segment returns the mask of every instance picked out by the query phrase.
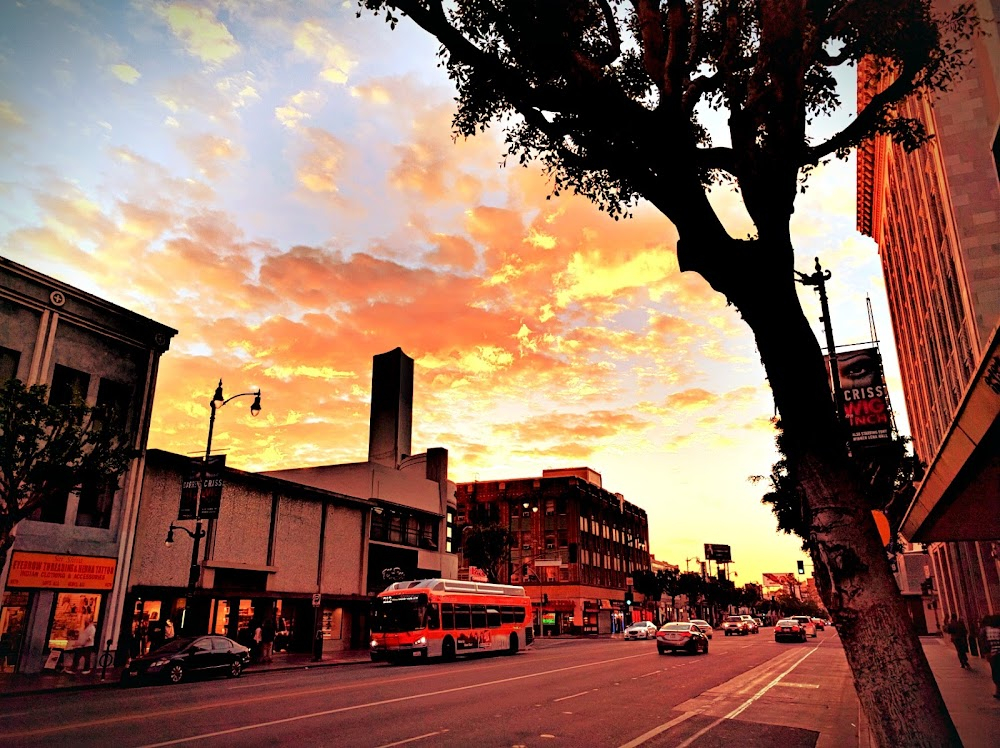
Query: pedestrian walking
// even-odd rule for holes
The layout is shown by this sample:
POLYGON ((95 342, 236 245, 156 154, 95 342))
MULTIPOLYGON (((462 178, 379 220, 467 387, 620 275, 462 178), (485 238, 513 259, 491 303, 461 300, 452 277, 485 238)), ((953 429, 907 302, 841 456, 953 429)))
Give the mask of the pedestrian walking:
POLYGON ((988 657, 994 689, 993 697, 1000 700, 1000 614, 992 614, 984 617, 981 624, 984 634, 985 647, 984 652, 988 657))
POLYGON ((259 630, 260 634, 261 662, 266 663, 272 662, 273 645, 275 640, 276 630, 273 618, 272 616, 266 616, 263 621, 259 630))
POLYGON ((963 620, 956 614, 952 614, 950 621, 945 628, 945 632, 948 633, 956 649, 960 664, 963 669, 971 669, 968 657, 968 630, 963 620))

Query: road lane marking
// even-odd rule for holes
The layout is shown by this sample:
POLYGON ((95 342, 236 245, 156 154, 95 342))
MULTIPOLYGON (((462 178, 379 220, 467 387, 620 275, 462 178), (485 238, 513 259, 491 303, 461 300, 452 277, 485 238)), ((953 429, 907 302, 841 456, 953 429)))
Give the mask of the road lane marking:
POLYGON ((805 688, 816 689, 820 688, 820 684, 798 683, 793 683, 783 682, 778 684, 776 684, 784 687, 805 688))
MULTIPOLYGON (((675 748, 687 748, 697 739, 725 720, 734 718, 738 716, 773 687, 779 684, 784 677, 791 672, 818 648, 814 648, 807 652, 793 664, 736 709, 724 716, 716 720, 681 743, 675 748)), ((651 730, 624 744, 619 748, 635 748, 686 720, 703 712, 707 707, 683 713, 678 717, 651 730)), ((721 700, 722 696, 715 700, 721 700)))
POLYGON ((284 683, 295 682, 296 679, 283 679, 285 680, 268 681, 265 683, 254 683, 231 686, 228 686, 226 690, 233 690, 249 688, 261 688, 262 685, 267 686, 275 685, 284 683))
POLYGON ((591 693, 598 689, 591 689, 579 693, 563 697, 558 698, 553 700, 553 703, 557 703, 563 701, 574 698, 591 693))
MULTIPOLYGON (((48 726, 8 734, 9 738, 34 736, 126 722, 143 721, 163 716, 175 715, 235 706, 245 706, 253 703, 280 700, 298 700, 304 696, 356 688, 358 684, 347 684, 343 686, 317 688, 244 698, 137 714, 127 714, 89 721, 48 726)), ((639 653, 587 663, 583 663, 501 679, 466 685, 438 691, 414 694, 398 698, 350 706, 280 720, 276 723, 353 710, 456 692, 477 689, 487 686, 535 678, 558 673, 616 663, 640 657, 648 657, 648 653, 639 653)), ((219 733, 226 734, 247 729, 255 729, 255 724, 219 733)), ((156 745, 171 745, 189 740, 182 739, 156 745)))
POLYGON ((394 746, 398 746, 436 736, 441 735, 449 731, 448 729, 441 730, 390 743, 381 745, 377 748, 391 748, 394 746))
POLYGON ((727 719, 733 719, 741 714, 755 702, 762 697, 807 658, 818 649, 814 648, 807 652, 786 670, 741 705, 726 715, 717 719, 682 742, 675 748, 687 748, 696 740, 727 719))
POLYGON ((639 736, 628 743, 624 744, 619 748, 635 748, 654 737, 699 714, 700 711, 684 712, 679 716, 668 722, 654 728, 639 736))

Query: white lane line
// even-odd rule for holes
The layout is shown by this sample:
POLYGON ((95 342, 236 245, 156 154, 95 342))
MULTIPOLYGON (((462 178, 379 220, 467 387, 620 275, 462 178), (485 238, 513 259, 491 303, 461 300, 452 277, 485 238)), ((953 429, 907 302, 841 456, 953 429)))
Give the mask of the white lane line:
POLYGON ((662 670, 657 670, 641 675, 633 679, 636 679, 648 677, 655 675, 656 675, 662 672, 662 670))
POLYGON ((789 683, 784 682, 776 684, 785 687, 804 688, 811 689, 816 689, 820 688, 820 684, 796 683, 789 683))
POLYGON ((635 748, 663 732, 700 713, 698 710, 691 712, 686 712, 668 722, 656 727, 649 731, 639 736, 632 741, 622 745, 620 748, 635 748))
POLYGON ((703 735, 713 729, 723 721, 737 717, 750 706, 780 682, 784 677, 790 673, 807 658, 817 650, 813 648, 799 659, 786 670, 737 708, 728 714, 716 720, 681 743, 675 748, 686 748, 703 735))
POLYGON ((331 709, 217 731, 146 745, 141 748, 158 748, 237 733, 335 714, 387 705, 452 693, 473 690, 490 686, 530 679, 552 674, 619 662, 626 659, 633 659, 637 657, 649 657, 647 652, 588 663, 583 663, 542 672, 533 673, 490 681, 417 694, 331 709))
POLYGON ((380 748, 391 748, 394 746, 402 745, 431 737, 434 737, 448 732, 448 729, 441 730, 390 743, 377 747, 380 748))
MULTIPOLYGON (((232 686, 228 686, 226 690, 232 690, 250 688, 261 688, 262 682, 256 682, 254 683, 232 686)), ((264 682, 263 685, 267 686, 285 683, 295 682, 299 679, 286 679, 282 680, 273 680, 264 682)))
POLYGON ((581 692, 571 695, 554 699, 554 703, 556 703, 574 698, 585 695, 597 690, 598 689, 592 689, 585 691, 581 692))

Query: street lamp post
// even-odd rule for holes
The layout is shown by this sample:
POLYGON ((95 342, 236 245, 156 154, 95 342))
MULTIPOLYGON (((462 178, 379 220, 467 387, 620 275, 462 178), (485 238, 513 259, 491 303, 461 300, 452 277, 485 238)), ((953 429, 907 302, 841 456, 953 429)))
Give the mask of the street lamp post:
POLYGON ((182 526, 176 525, 171 522, 165 542, 168 547, 174 543, 174 530, 181 530, 193 539, 192 555, 186 595, 190 601, 199 580, 201 567, 199 559, 200 541, 207 533, 203 528, 200 514, 201 500, 204 494, 208 471, 208 464, 211 452, 214 424, 217 410, 236 398, 246 396, 255 396, 250 409, 251 416, 257 417, 261 409, 261 390, 242 393, 225 398, 223 394, 223 384, 221 379, 209 404, 211 409, 207 442, 194 509, 196 524, 194 532, 182 526))

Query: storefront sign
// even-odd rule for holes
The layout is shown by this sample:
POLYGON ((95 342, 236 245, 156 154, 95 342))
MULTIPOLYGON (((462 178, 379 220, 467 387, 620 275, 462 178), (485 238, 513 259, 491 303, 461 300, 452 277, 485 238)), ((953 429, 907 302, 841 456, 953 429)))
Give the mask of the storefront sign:
POLYGON ((62 555, 15 551, 12 557, 7 585, 12 588, 47 589, 110 590, 113 586, 117 562, 115 558, 62 555))

